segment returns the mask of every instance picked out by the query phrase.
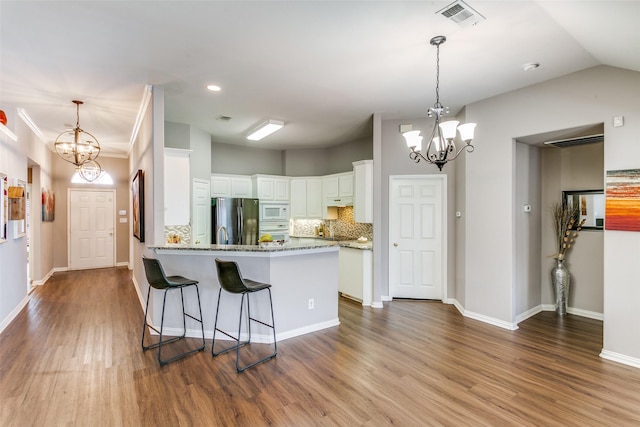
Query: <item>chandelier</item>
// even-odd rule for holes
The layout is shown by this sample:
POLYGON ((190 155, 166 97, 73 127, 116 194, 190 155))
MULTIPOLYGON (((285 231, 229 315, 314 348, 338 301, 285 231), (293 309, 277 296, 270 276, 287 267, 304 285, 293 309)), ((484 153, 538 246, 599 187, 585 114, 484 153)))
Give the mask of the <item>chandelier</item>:
POLYGON ((100 174, 102 170, 99 164, 95 160, 100 153, 100 145, 96 138, 88 132, 80 128, 79 121, 79 107, 84 102, 77 100, 73 100, 77 110, 77 120, 75 128, 63 132, 55 139, 54 146, 57 154, 64 160, 75 165, 80 175, 86 180, 90 182, 94 181, 100 174))
POLYGON ((409 157, 417 163, 423 160, 429 163, 437 165, 440 171, 448 161, 455 160, 463 150, 470 152, 474 151, 474 147, 471 143, 473 139, 475 123, 467 123, 459 126, 459 121, 452 120, 452 121, 441 122, 442 117, 449 113, 449 108, 442 105, 439 99, 439 83, 440 65, 439 53, 440 45, 446 41, 446 36, 437 36, 430 39, 430 44, 436 46, 437 50, 436 73, 436 102, 429 110, 427 114, 428 118, 435 117, 435 125, 427 144, 426 150, 422 150, 422 137, 419 130, 414 130, 403 133, 408 147, 411 151, 409 157), (455 144, 456 130, 459 131, 461 140, 466 144, 458 150, 455 144))

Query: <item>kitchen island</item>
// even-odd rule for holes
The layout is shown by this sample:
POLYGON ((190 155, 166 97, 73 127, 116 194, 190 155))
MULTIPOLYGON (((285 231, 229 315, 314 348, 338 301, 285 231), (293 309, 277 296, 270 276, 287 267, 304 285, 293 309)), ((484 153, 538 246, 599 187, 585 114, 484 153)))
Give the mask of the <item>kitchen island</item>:
MULTIPOLYGON (((150 247, 161 262, 167 275, 180 275, 199 281, 201 300, 206 338, 212 337, 219 286, 215 266, 215 258, 237 262, 243 277, 271 284, 277 341, 339 325, 338 312, 338 262, 339 246, 334 242, 317 241, 302 239, 292 239, 284 244, 274 243, 265 246, 251 245, 180 245, 170 244, 150 247)), ((223 329, 237 331, 240 297, 223 292, 219 324, 223 329)), ((166 331, 177 334, 181 332, 181 320, 179 298, 171 298, 171 307, 167 307, 166 331)), ((252 315, 259 319, 269 319, 268 293, 260 292, 251 296, 252 315)), ((254 323, 252 327, 252 340, 256 342, 271 342, 272 337, 267 329, 254 323)), ((153 322, 158 325, 162 302, 161 293, 155 290, 152 294, 153 322)), ((185 295, 186 311, 197 312, 194 295, 185 295)), ((197 336, 197 325, 187 323, 188 336, 197 336)))

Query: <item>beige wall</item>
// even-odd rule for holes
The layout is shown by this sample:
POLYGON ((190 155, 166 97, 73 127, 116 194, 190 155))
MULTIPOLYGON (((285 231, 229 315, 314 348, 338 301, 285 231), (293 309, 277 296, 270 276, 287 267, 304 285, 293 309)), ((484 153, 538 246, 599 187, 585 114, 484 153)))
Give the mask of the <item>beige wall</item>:
MULTIPOLYGON (((543 190, 541 208, 543 212, 544 224, 541 229, 542 241, 541 257, 543 261, 541 268, 542 304, 554 304, 550 275, 552 261, 550 257, 555 251, 555 239, 550 212, 551 203, 561 201, 562 191, 604 189, 604 142, 586 145, 563 148, 546 148, 542 150, 542 165, 544 172, 541 178, 543 190)), ((568 304, 570 308, 587 311, 592 315, 602 315, 604 306, 603 300, 604 262, 604 232, 596 230, 582 230, 567 258, 567 265, 572 274, 568 304)))
POLYGON ((53 160, 53 189, 56 199, 55 219, 53 232, 54 242, 53 246, 54 266, 60 268, 68 267, 68 228, 67 224, 68 206, 68 190, 73 188, 92 189, 114 189, 116 193, 115 207, 116 211, 115 221, 116 225, 116 256, 115 260, 116 264, 124 264, 128 263, 129 238, 130 234, 129 229, 130 214, 129 209, 129 185, 128 160, 123 158, 113 158, 101 156, 97 159, 104 170, 110 174, 114 181, 114 185, 80 184, 71 183, 72 176, 75 171, 75 166, 54 155, 53 160), (127 211, 127 223, 120 223, 118 218, 122 217, 117 213, 122 210, 127 211))

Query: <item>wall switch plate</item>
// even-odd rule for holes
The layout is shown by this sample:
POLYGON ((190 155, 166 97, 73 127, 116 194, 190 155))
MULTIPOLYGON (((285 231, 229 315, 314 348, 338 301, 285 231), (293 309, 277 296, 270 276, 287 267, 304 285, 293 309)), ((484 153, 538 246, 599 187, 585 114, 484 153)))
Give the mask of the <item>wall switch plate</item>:
POLYGON ((309 299, 308 302, 308 308, 309 310, 314 309, 314 299, 309 299))
POLYGON ((119 213, 119 215, 123 216, 127 214, 127 211, 125 210, 120 210, 119 213))
POLYGON ((127 223, 127 218, 125 217, 123 218, 119 218, 119 222, 122 223, 127 223))
POLYGON ((530 213, 532 208, 531 209, 531 205, 527 204, 526 206, 525 204, 523 209, 525 213, 530 213))
POLYGON ((624 117, 622 116, 615 116, 617 117, 613 117, 613 127, 620 127, 624 126, 624 117))

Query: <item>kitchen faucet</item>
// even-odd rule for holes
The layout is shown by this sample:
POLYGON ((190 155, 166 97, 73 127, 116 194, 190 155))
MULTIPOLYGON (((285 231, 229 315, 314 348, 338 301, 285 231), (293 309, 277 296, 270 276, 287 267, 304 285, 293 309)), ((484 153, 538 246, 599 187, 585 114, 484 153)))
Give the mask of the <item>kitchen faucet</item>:
POLYGON ((219 237, 220 237, 220 231, 222 231, 224 232, 223 237, 224 235, 224 242, 225 244, 228 243, 228 239, 229 239, 227 230, 225 226, 220 226, 217 231, 216 233, 217 237, 217 241, 220 243, 222 243, 219 237))

